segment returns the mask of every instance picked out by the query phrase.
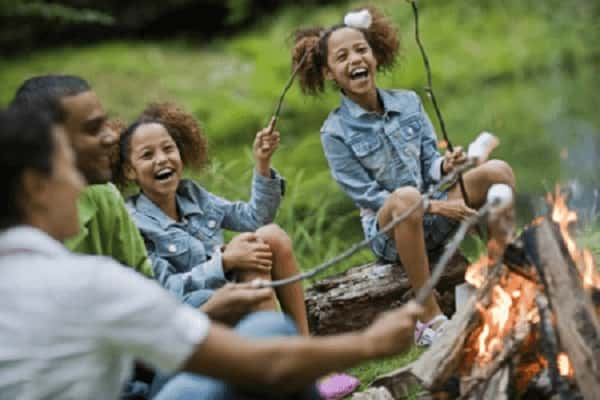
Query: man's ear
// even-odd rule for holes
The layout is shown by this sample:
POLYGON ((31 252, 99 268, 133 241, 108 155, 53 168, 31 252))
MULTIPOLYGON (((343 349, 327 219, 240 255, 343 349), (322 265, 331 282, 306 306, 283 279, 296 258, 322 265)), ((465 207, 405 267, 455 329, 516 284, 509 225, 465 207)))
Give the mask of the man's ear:
POLYGON ((137 177, 137 175, 135 171, 128 162, 124 167, 124 175, 127 180, 131 181, 135 181, 137 177))

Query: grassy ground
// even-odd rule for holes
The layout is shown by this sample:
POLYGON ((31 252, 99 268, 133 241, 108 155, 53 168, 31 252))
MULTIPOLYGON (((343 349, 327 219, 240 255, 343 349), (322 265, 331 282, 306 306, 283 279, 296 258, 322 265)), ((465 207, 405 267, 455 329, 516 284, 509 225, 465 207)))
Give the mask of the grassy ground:
MULTIPOLYGON (((435 86, 452 140, 457 144, 466 144, 482 130, 494 131, 503 141, 495 156, 508 160, 517 172, 522 220, 528 220, 533 212, 530 202, 554 182, 577 176, 589 185, 598 183, 595 159, 583 165, 576 146, 583 138, 597 144, 600 121, 597 75, 600 53, 595 46, 599 31, 598 7, 590 1, 550 1, 516 0, 468 2, 453 0, 442 2, 421 2, 422 35, 431 59, 435 86), (570 163, 560 157, 561 148, 569 148, 570 163)), ((148 101, 175 100, 196 114, 208 135, 212 162, 203 173, 190 174, 211 190, 231 199, 248 197, 251 163, 249 148, 255 131, 267 123, 289 71, 289 36, 295 27, 338 22, 347 5, 314 8, 293 7, 264 19, 248 32, 206 43, 185 42, 175 39, 162 42, 112 42, 74 48, 66 47, 0 60, 0 105, 7 104, 21 80, 33 75, 54 72, 79 74, 89 79, 111 115, 131 121, 148 101)), ((303 97, 296 86, 289 93, 281 118, 282 145, 273 162, 288 180, 289 191, 276 221, 291 234, 301 266, 307 269, 337 253, 362 237, 356 209, 331 179, 320 146, 318 129, 330 110, 340 101, 334 90, 318 98, 303 97)), ((410 7, 403 1, 382 0, 373 2, 384 8, 400 26, 404 51, 396 69, 378 79, 380 86, 414 89, 422 95, 426 79, 413 36, 410 7)), ((414 351, 405 356, 351 370, 366 382, 379 373, 395 368, 418 355, 414 351)), ((365 250, 332 272, 372 259, 370 252, 365 250)), ((600 254, 599 236, 591 232, 588 236, 590 244, 600 254)), ((431 115, 430 102, 424 101, 431 115)))

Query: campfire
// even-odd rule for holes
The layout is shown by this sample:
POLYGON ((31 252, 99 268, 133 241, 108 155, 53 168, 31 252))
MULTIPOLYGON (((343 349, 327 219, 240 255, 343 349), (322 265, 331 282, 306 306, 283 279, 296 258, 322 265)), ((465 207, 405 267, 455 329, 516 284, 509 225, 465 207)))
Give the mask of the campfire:
POLYGON ((374 384, 386 386, 397 397, 401 397, 407 372, 411 375, 437 398, 484 399, 529 399, 548 398, 573 399, 600 399, 600 278, 590 250, 578 248, 569 231, 577 219, 576 213, 567 207, 566 197, 557 186, 554 193, 547 196, 550 212, 548 216, 537 218, 516 239, 509 237, 511 229, 499 229, 506 234, 495 235, 492 225, 486 254, 466 269, 465 280, 477 289, 475 293, 453 318, 443 338, 432 346, 421 358, 408 367, 379 378, 374 384))

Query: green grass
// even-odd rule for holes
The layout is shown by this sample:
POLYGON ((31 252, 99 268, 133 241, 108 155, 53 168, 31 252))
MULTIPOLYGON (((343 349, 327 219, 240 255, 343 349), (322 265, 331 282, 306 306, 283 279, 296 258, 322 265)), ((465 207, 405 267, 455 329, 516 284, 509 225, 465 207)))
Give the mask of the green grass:
MULTIPOLYGON (((600 120, 597 72, 600 65, 598 7, 591 1, 550 1, 514 0, 469 2, 451 0, 444 2, 421 2, 422 37, 431 59, 434 84, 453 143, 466 145, 482 130, 494 131, 502 140, 495 156, 506 160, 514 167, 524 206, 520 210, 521 220, 529 220, 532 212, 528 204, 554 182, 583 174, 592 183, 599 182, 593 161, 587 171, 561 166, 560 148, 573 145, 579 126, 589 127, 590 135, 598 135, 600 120)), ((289 36, 298 26, 329 25, 340 20, 348 5, 322 6, 308 10, 299 4, 265 18, 249 31, 204 43, 170 40, 158 42, 113 41, 82 47, 65 47, 35 52, 9 59, 0 59, 0 106, 8 103, 20 82, 33 75, 54 72, 80 74, 90 81, 110 114, 131 121, 148 101, 175 100, 197 116, 208 135, 212 162, 202 174, 192 175, 210 190, 232 199, 249 198, 252 162, 249 150, 256 131, 267 123, 289 72, 289 36)), ((279 127, 283 142, 272 163, 288 179, 288 192, 276 220, 292 236, 301 268, 309 268, 340 252, 362 237, 357 210, 331 179, 320 145, 319 128, 330 110, 339 103, 339 95, 332 90, 318 98, 303 97, 295 85, 286 99, 279 127)), ((383 7, 397 23, 403 38, 403 53, 395 70, 377 78, 381 87, 415 89, 424 99, 425 73, 414 41, 411 8, 403 1, 385 0, 373 2, 383 7)), ((408 355, 351 369, 366 384, 376 375, 395 369, 418 356, 413 350, 408 355)), ((328 273, 335 273, 373 258, 367 249, 328 273)), ((596 254, 600 256, 600 234, 589 232, 585 238, 596 254)), ((482 244, 471 243, 473 257, 482 244)), ((423 100, 432 118, 430 102, 423 100)))
POLYGON ((395 370, 416 360, 424 352, 422 348, 412 347, 410 350, 403 354, 390 358, 364 363, 359 366, 349 369, 347 372, 361 379, 361 385, 358 390, 365 390, 371 382, 377 377, 381 375, 395 370))

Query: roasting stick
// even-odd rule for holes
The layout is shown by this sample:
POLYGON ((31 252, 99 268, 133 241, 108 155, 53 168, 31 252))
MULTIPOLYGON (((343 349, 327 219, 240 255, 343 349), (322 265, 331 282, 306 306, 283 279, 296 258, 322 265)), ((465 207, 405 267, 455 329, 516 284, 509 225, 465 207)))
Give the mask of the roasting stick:
MULTIPOLYGON (((269 123, 269 135, 273 132, 275 128, 280 115, 283 102, 287 93, 291 87, 295 78, 306 58, 309 52, 305 51, 300 59, 294 68, 287 81, 280 95, 273 115, 269 123)), ((263 150, 268 150, 268 143, 263 142, 262 146, 263 150)))
POLYGON ((464 164, 454 169, 451 173, 447 175, 437 184, 431 187, 427 193, 422 196, 420 200, 400 215, 396 217, 385 226, 374 236, 370 239, 364 239, 363 241, 356 243, 348 249, 337 256, 307 271, 285 279, 273 281, 268 281, 257 279, 252 282, 253 286, 259 288, 276 288, 314 277, 321 272, 348 258, 359 250, 367 246, 376 238, 386 234, 418 208, 422 206, 426 209, 429 201, 433 194, 446 186, 455 182, 458 176, 468 169, 485 161, 493 150, 499 143, 498 139, 492 134, 484 131, 469 147, 467 159, 464 164))

